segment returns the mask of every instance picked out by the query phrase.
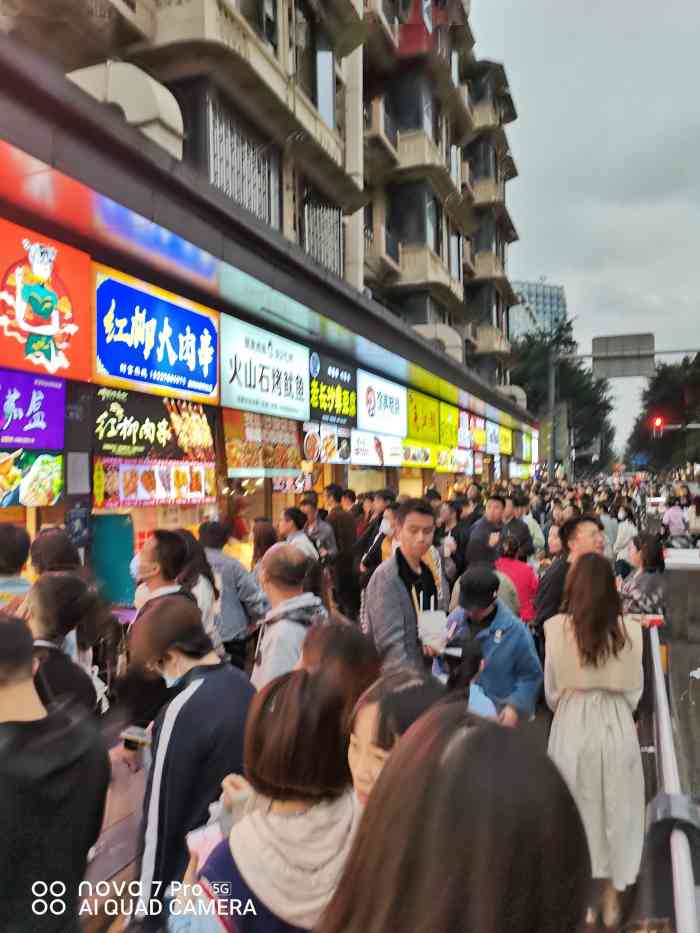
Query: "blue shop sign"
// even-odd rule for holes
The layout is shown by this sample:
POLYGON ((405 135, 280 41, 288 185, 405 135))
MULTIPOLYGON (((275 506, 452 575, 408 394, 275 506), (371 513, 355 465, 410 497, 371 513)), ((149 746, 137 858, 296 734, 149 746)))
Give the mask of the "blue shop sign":
POLYGON ((94 381, 104 385, 215 404, 219 401, 219 317, 218 312, 107 267, 94 264, 95 292, 95 338, 94 381))

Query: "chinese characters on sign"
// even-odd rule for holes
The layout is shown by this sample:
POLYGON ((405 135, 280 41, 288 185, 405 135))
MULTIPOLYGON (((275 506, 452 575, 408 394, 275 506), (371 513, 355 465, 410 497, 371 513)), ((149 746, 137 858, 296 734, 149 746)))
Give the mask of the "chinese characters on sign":
POLYGON ((310 415, 312 420, 336 425, 340 427, 352 427, 356 424, 357 405, 356 370, 331 358, 313 351, 310 356, 309 362, 310 376, 310 415))
POLYGON ((213 435, 215 411, 195 403, 154 397, 118 390, 104 388, 98 390, 94 433, 96 453, 115 457, 135 457, 149 459, 184 459, 202 461, 213 461, 215 457, 213 435))
POLYGON ((403 387, 362 370, 357 370, 358 411, 357 418, 358 427, 364 431, 375 432, 402 438, 407 435, 407 390, 403 387))
POLYGON ((95 266, 96 353, 95 381, 112 386, 134 388, 160 395, 174 395, 215 404, 218 400, 218 313, 105 267, 95 266))
POLYGON ((513 434, 512 430, 503 426, 499 426, 499 450, 502 455, 510 456, 513 452, 513 434))
POLYGON ((440 404, 440 444, 452 448, 457 448, 459 441, 460 412, 456 407, 441 401, 440 404))
POLYGON ((239 410, 284 417, 303 421, 309 418, 309 352, 306 347, 225 315, 221 319, 222 346, 226 348, 222 356, 222 405, 239 410))
MULTIPOLYGON (((486 446, 486 423, 484 419, 478 416, 470 415, 469 421, 472 445, 475 451, 484 451, 486 446)), ((475 470, 477 461, 475 459, 475 470)), ((481 472, 478 468, 477 472, 481 472)))
POLYGON ((60 450, 64 445, 65 382, 61 379, 40 377, 14 371, 0 370, 0 447, 19 447, 49 450, 53 449, 60 450))
POLYGON ((439 402, 435 399, 413 390, 408 390, 408 436, 413 439, 434 443, 439 443, 439 402))
POLYGON ((539 439, 538 435, 532 435, 525 433, 523 436, 523 454, 522 459, 526 462, 538 462, 539 451, 538 447, 539 443, 539 439))

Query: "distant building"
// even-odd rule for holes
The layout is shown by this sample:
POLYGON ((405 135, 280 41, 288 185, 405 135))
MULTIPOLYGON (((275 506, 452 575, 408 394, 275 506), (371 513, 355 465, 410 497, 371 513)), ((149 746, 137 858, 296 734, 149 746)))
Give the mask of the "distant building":
POLYGON ((509 337, 511 341, 520 339, 529 333, 541 330, 551 334, 567 317, 567 305, 564 286, 539 282, 512 281, 512 287, 520 302, 511 308, 509 316, 509 337))

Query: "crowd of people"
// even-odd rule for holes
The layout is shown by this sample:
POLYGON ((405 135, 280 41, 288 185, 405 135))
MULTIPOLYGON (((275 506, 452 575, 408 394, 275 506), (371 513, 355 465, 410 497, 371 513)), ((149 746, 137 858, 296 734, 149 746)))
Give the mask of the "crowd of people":
POLYGON ((0 832, 0 930, 74 932, 80 905, 78 888, 100 830, 110 779, 108 736, 120 736, 111 766, 147 771, 139 847, 139 891, 122 928, 197 933, 229 928, 240 933, 454 931, 574 933, 585 923, 616 927, 622 912, 621 894, 636 882, 644 837, 644 783, 634 715, 643 691, 642 650, 644 621, 665 611, 663 536, 644 531, 644 491, 623 486, 551 483, 484 487, 474 482, 444 498, 433 488, 421 499, 399 497, 390 489, 360 495, 336 485, 305 495, 274 524, 263 517, 252 522, 253 565, 248 569, 226 552, 232 528, 210 520, 197 530, 156 530, 132 561, 137 613, 124 634, 64 530, 48 528, 31 541, 23 528, 0 524, 0 832), (66 914, 40 917, 31 910, 36 879, 54 879, 65 892, 66 914), (99 658, 106 641, 122 650, 114 679, 106 676, 99 658), (34 583, 23 576, 29 560, 34 583))

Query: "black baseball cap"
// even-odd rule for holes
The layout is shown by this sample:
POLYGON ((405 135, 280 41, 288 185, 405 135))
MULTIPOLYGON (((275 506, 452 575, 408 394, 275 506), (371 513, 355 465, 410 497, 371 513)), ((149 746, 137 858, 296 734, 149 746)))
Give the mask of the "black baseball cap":
POLYGON ((459 605, 468 612, 489 607, 496 600, 499 587, 499 580, 497 575, 488 564, 477 564, 467 570, 463 575, 460 582, 460 588, 459 605))

